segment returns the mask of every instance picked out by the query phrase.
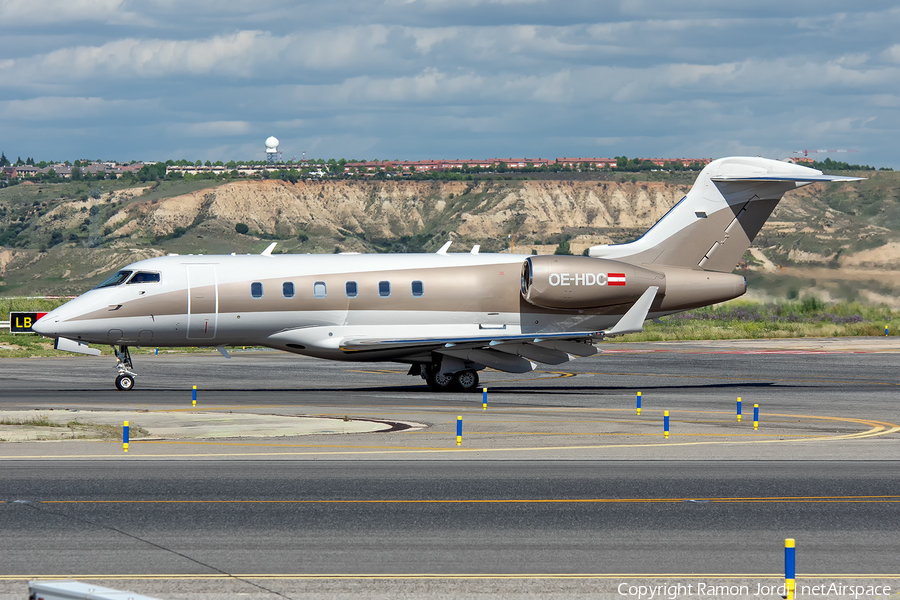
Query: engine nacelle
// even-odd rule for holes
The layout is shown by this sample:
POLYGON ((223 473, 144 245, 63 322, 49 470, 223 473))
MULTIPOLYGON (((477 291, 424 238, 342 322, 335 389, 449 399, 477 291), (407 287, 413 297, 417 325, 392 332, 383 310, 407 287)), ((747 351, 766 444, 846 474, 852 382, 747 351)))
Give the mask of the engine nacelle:
POLYGON ((528 257, 523 264, 521 291, 526 302, 545 308, 569 309, 597 308, 635 302, 649 286, 658 286, 660 295, 665 294, 665 278, 664 274, 621 262, 597 258, 549 255, 528 257))

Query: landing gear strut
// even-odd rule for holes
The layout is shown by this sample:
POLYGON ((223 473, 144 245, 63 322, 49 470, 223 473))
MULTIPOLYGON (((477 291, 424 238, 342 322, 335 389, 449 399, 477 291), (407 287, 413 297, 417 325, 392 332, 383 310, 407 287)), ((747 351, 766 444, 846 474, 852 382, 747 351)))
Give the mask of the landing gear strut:
POLYGON ((113 346, 117 360, 116 366, 118 373, 115 382, 116 387, 121 391, 128 391, 133 390, 135 374, 132 370, 133 366, 128 346, 121 345, 118 350, 113 346))

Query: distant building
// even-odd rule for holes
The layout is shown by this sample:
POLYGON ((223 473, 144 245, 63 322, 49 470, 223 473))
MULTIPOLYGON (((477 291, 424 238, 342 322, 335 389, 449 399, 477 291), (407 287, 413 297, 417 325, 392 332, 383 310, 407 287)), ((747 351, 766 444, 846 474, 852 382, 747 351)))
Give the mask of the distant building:
POLYGON ((657 165, 657 166, 664 167, 667 162, 672 165, 676 164, 680 164, 684 167, 688 167, 696 163, 704 166, 712 162, 712 159, 708 158, 704 159, 692 158, 641 158, 641 162, 650 162, 657 165))
POLYGON ((32 177, 39 173, 40 169, 34 166, 30 165, 24 165, 16 167, 17 171, 17 177, 21 179, 21 178, 26 177, 32 177))
POLYGON ((39 171, 43 174, 48 174, 52 169, 56 174, 58 176, 64 178, 71 178, 71 167, 62 163, 59 163, 45 167, 39 171))
MULTIPOLYGON (((480 168, 485 169, 496 169, 502 164, 512 170, 546 167, 558 164, 570 168, 616 168, 617 161, 613 158, 570 158, 562 157, 554 159, 542 158, 516 158, 512 158, 427 160, 409 161, 394 160, 346 162, 342 168, 345 174, 359 173, 370 174, 381 172, 394 173, 398 175, 444 171, 454 169, 480 168)), ((308 161, 299 164, 238 165, 230 168, 223 166, 173 165, 167 167, 166 173, 180 173, 184 175, 195 175, 205 173, 220 174, 235 171, 242 176, 251 176, 261 174, 264 170, 275 171, 309 167, 308 161)), ((713 159, 696 159, 678 158, 666 159, 655 158, 646 160, 663 167, 666 163, 673 164, 677 163, 687 167, 695 163, 702 165, 709 164, 713 159)), ((130 165, 120 169, 129 170, 135 167, 130 165)), ((316 174, 325 174, 320 167, 316 174)), ((137 169, 144 165, 138 164, 137 169)))
POLYGON ((598 168, 614 168, 617 163, 616 159, 608 158, 569 158, 561 157, 556 159, 556 163, 571 168, 589 167, 598 168))

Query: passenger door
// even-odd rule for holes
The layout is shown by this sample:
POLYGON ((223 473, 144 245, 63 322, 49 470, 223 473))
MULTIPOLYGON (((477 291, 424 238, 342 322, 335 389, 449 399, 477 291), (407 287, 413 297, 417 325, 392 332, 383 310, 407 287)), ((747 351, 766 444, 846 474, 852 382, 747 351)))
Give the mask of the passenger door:
POLYGON ((218 297, 216 273, 215 265, 187 265, 188 312, 187 339, 204 340, 210 340, 216 338, 216 333, 218 306, 218 297))

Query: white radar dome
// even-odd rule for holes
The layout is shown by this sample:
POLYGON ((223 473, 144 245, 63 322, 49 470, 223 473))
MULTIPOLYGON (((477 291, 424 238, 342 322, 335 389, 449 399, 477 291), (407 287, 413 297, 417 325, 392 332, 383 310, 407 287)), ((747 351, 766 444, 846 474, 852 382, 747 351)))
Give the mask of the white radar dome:
POLYGON ((276 150, 279 144, 279 140, 273 136, 270 136, 265 142, 267 150, 276 150))

